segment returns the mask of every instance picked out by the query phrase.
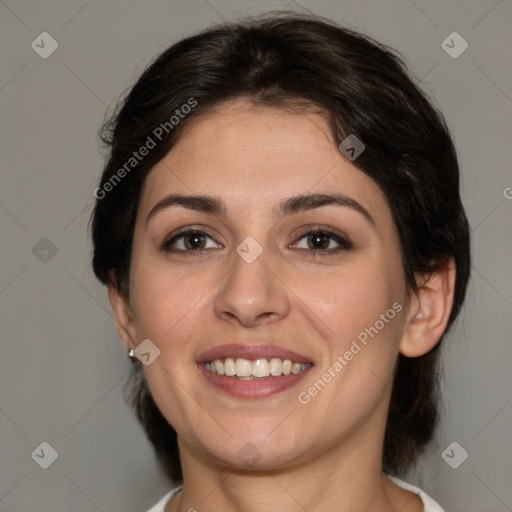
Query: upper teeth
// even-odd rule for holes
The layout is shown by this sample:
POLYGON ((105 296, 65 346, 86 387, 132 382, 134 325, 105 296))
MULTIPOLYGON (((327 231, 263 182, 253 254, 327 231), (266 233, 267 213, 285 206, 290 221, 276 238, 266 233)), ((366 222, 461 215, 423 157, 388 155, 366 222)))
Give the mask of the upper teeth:
POLYGON ((249 378, 253 377, 260 378, 272 376, 289 375, 290 373, 297 374, 309 367, 309 364, 293 363, 288 359, 283 360, 278 358, 273 358, 269 361, 266 359, 257 359, 252 361, 242 358, 225 358, 224 360, 220 359, 216 359, 205 364, 206 370, 212 373, 233 377, 249 378))

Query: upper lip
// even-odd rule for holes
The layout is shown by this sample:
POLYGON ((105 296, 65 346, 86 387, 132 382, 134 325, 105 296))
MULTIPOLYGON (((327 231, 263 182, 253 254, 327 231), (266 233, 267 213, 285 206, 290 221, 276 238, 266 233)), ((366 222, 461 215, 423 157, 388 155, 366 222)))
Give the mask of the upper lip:
POLYGON ((200 355, 197 361, 199 363, 205 363, 216 359, 231 358, 243 358, 251 360, 258 359, 268 359, 273 358, 288 359, 295 363, 303 363, 301 364, 311 363, 311 360, 305 356, 284 348, 272 344, 264 343, 258 344, 227 344, 215 347, 206 351, 200 355))

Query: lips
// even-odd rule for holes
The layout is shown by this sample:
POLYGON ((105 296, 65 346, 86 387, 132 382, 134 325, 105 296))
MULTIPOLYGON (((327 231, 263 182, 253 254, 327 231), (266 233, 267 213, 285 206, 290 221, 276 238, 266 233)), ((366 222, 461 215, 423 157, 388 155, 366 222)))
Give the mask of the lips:
POLYGON ((301 354, 275 345, 259 343, 261 344, 228 344, 213 348, 201 354, 197 360, 197 367, 207 382, 218 390, 237 398, 251 399, 266 398, 277 394, 293 387, 313 369, 312 360, 301 354), (293 366, 301 369, 296 372, 259 378, 247 377, 240 378, 211 372, 212 361, 221 362, 227 359, 239 361, 241 360, 262 362, 264 360, 270 361, 274 359, 287 360, 294 363, 293 366))
POLYGON ((242 358, 250 360, 278 358, 283 360, 288 359, 295 363, 305 364, 309 363, 313 364, 309 358, 293 351, 275 345, 267 344, 248 344, 244 345, 236 344, 225 344, 211 349, 201 354, 197 360, 200 365, 216 359, 233 358, 242 358))

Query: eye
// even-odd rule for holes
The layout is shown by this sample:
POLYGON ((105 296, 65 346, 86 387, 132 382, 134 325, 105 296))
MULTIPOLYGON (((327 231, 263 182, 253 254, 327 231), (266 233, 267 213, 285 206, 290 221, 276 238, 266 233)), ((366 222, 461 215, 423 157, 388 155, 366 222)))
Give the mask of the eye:
MULTIPOLYGON (((343 250, 347 250, 352 248, 352 244, 346 236, 324 229, 314 229, 306 232, 300 236, 299 241, 292 246, 302 251, 317 253, 312 255, 327 255, 337 253, 343 250)), ((180 252, 199 253, 208 249, 214 249, 222 247, 221 245, 216 243, 208 234, 201 230, 186 228, 172 235, 163 242, 160 249, 165 252, 174 253, 180 252)))
POLYGON ((185 229, 173 235, 162 243, 161 250, 167 252, 200 252, 207 249, 219 248, 219 244, 213 241, 211 237, 201 230, 185 229), (210 240, 211 244, 208 244, 208 240, 210 240))
POLYGON ((323 229, 315 229, 305 233, 299 238, 299 242, 294 245, 294 247, 300 250, 310 251, 324 255, 337 253, 343 250, 347 250, 352 248, 352 244, 348 239, 348 238, 338 233, 323 229))

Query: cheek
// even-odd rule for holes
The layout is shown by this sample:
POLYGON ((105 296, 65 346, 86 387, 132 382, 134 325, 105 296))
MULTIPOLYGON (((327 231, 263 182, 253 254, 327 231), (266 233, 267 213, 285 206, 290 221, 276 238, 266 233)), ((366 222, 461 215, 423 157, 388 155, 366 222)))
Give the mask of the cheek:
POLYGON ((338 344, 342 347, 346 342, 353 339, 359 333, 379 320, 381 314, 385 314, 396 301, 400 302, 403 298, 401 292, 401 283, 399 277, 393 272, 381 265, 362 265, 358 264, 341 267, 335 271, 316 276, 303 274, 296 281, 293 287, 295 293, 301 300, 325 325, 326 336, 332 344, 338 344))
POLYGON ((187 318, 200 303, 202 297, 208 293, 208 283, 203 280, 194 279, 193 275, 184 276, 164 263, 143 256, 132 262, 132 286, 131 290, 132 306, 135 313, 135 322, 138 335, 141 339, 148 337, 158 344, 164 345, 167 339, 171 339, 176 330, 187 323, 187 318))
POLYGON ((313 314, 308 313, 309 321, 316 324, 316 330, 322 334, 321 367, 311 380, 304 389, 311 396, 322 395, 315 403, 318 410, 325 408, 325 412, 341 418, 341 411, 351 410, 355 417, 366 417, 382 398, 388 384, 392 379, 402 333, 404 307, 400 281, 389 280, 388 275, 380 269, 367 267, 362 271, 354 268, 347 272, 341 272, 317 281, 317 286, 313 287, 304 282, 298 293, 306 306, 313 314), (325 394, 323 384, 317 384, 319 379, 328 383, 325 394), (339 408, 330 408, 335 403, 339 408))

